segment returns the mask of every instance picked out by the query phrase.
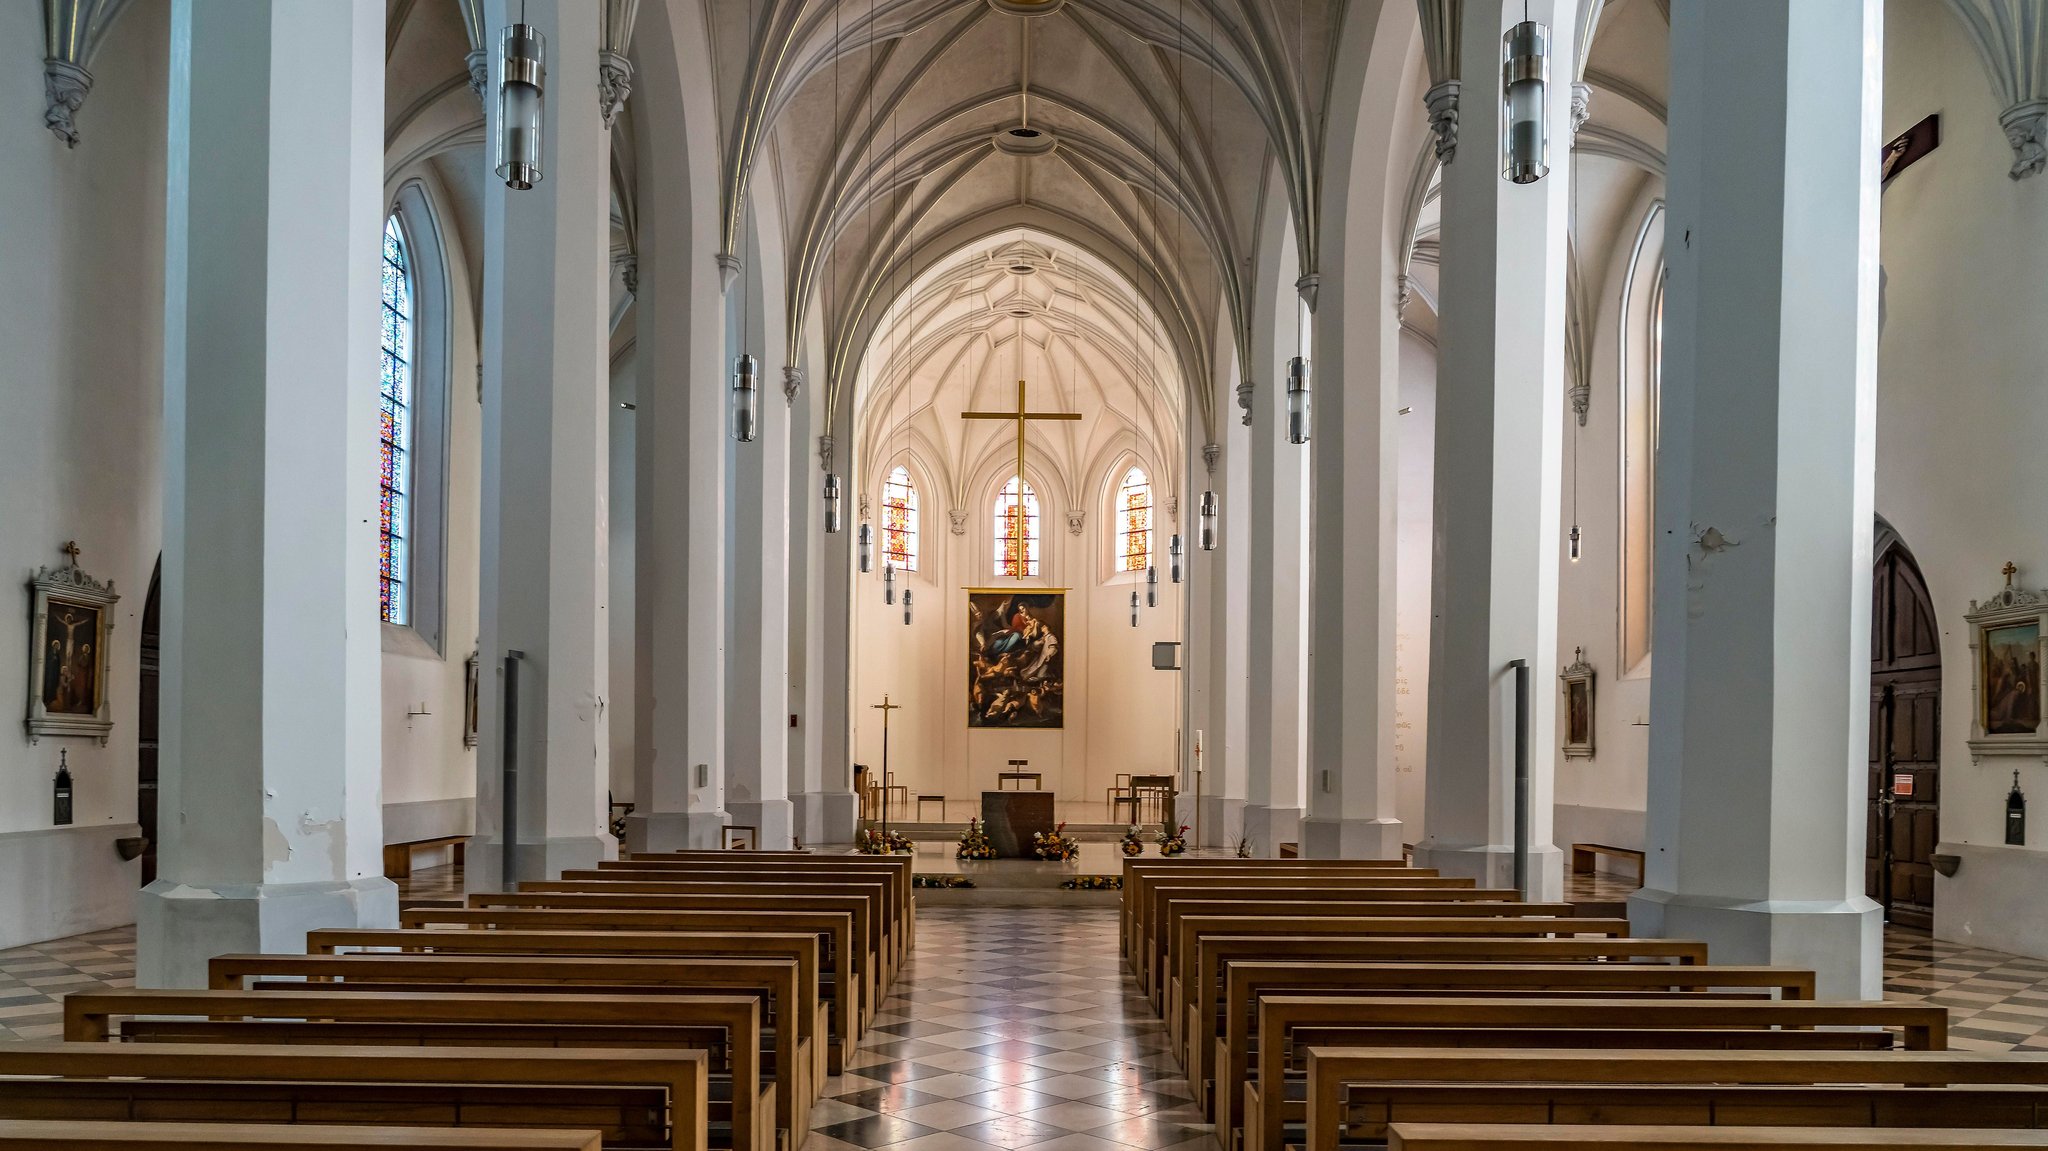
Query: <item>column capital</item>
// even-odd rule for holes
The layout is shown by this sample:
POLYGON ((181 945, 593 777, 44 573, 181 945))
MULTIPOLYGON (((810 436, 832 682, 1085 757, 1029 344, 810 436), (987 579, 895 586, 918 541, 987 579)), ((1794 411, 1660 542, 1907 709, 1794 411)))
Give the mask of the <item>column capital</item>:
POLYGON ((74 117, 92 88, 93 76, 84 67, 51 57, 45 60, 46 126, 71 148, 75 148, 80 138, 75 126, 74 117))
POLYGON ((1570 93, 1571 107, 1571 128, 1574 141, 1589 118, 1592 94, 1592 86, 1583 80, 1572 82, 1570 93))
POLYGON ((599 52, 599 106, 601 121, 606 129, 612 129, 617 114, 624 104, 632 88, 633 69, 629 60, 621 53, 606 49, 599 52))
POLYGON ((793 406, 794 401, 806 383, 805 369, 797 365, 785 365, 783 369, 783 384, 782 388, 786 403, 793 406))
POLYGON ((2000 115, 2000 123, 2016 158, 2008 173, 2010 179, 2015 181, 2041 173, 2048 165, 2048 99, 2038 99, 2015 104, 2000 115))
POLYGON ((488 83, 489 66, 487 53, 482 47, 473 49, 465 55, 465 62, 469 79, 469 86, 481 103, 485 100, 488 83))
POLYGON ((728 291, 744 269, 744 262, 739 256, 729 252, 722 251, 715 254, 714 259, 719 271, 721 291, 728 291))
POLYGON ((1461 82, 1456 79, 1448 79, 1432 85, 1425 93, 1424 100, 1428 112, 1430 129, 1435 139, 1435 153, 1440 164, 1449 164, 1454 157, 1457 146, 1461 82))
POLYGON ((1241 422, 1244 426, 1251 427, 1253 420, 1253 400, 1256 389, 1255 383, 1249 379, 1244 379, 1236 386, 1236 394, 1238 405, 1242 411, 1241 422))
POLYGON ((1201 451, 1207 473, 1213 476, 1215 472, 1217 463, 1222 453, 1222 445, 1214 441, 1209 441, 1203 445, 1201 451))

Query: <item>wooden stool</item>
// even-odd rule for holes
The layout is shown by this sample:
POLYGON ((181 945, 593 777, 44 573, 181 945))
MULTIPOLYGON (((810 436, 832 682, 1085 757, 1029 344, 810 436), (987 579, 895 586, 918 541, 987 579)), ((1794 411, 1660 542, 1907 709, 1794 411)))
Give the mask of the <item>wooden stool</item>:
POLYGON ((916 800, 918 820, 922 822, 925 805, 929 802, 938 802, 941 808, 940 817, 942 823, 945 818, 945 807, 946 797, 942 794, 937 795, 917 794, 916 800))

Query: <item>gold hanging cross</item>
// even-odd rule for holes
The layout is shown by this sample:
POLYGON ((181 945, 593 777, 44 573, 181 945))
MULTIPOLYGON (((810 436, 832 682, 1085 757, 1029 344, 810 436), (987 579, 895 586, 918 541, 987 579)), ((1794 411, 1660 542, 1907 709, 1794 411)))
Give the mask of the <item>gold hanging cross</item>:
POLYGON ((1020 378, 1017 383, 1017 398, 1015 411, 964 411, 961 418, 969 420, 999 420, 1014 421, 1016 425, 1017 449, 1016 481, 1018 485, 1017 503, 1010 509, 1013 565, 1011 574, 1021 577, 1025 575, 1027 566, 1024 535, 1025 519, 1023 511, 1024 465, 1026 422, 1030 420, 1080 420, 1082 414, 1066 412, 1029 412, 1026 407, 1026 381, 1020 378))

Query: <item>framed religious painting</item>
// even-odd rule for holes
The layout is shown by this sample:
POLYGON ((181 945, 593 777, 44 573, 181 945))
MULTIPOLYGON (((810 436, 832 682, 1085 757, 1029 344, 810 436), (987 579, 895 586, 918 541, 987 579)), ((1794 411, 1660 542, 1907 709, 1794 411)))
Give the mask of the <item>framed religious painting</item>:
POLYGON ((1563 712, 1560 725, 1563 737, 1562 752, 1567 759, 1591 759, 1594 755, 1594 699, 1595 670, 1583 657, 1583 647, 1575 650, 1575 662, 1564 669, 1559 676, 1563 698, 1563 712))
POLYGON ((1065 590, 968 589, 968 727, 973 728, 1022 728, 1055 729, 1064 727, 1065 590))
POLYGON ((2042 669, 2048 649, 2044 649, 2044 637, 2048 637, 2048 594, 2027 591, 2011 584, 2017 569, 2008 563, 2003 570, 2007 584, 1986 602, 1973 601, 1966 618, 1971 634, 1973 701, 1971 737, 1968 742, 1973 754, 2008 752, 2027 754, 2048 753, 2048 730, 2043 729, 2042 669))
POLYGON ((119 598, 111 581, 102 584, 78 567, 76 544, 66 543, 67 564, 57 568, 42 568, 29 583, 31 610, 27 716, 25 726, 31 744, 46 735, 95 737, 104 746, 112 726, 108 697, 109 677, 109 640, 113 625, 112 610, 119 598))

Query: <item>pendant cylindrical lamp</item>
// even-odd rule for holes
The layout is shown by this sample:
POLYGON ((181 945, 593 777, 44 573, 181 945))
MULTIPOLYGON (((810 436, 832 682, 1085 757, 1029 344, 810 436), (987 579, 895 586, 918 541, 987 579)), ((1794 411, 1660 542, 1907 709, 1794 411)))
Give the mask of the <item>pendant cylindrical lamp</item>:
POLYGON ((1130 618, 1132 628, 1140 627, 1140 597, 1138 591, 1132 590, 1130 602, 1131 614, 1130 618))
POLYGON ((1297 356, 1288 360, 1286 394, 1289 442, 1297 445, 1307 443, 1310 438, 1310 389, 1309 385, 1310 365, 1305 357, 1297 356))
POLYGON ((903 623, 909 626, 912 622, 912 594, 910 589, 906 588, 903 594, 903 623))
POLYGON ((1570 528, 1568 556, 1572 562, 1578 562, 1581 557, 1581 534, 1579 526, 1575 524, 1570 528))
POLYGON ((862 574, 872 573, 873 534, 871 523, 864 521, 858 526, 857 539, 857 550, 859 570, 862 574))
POLYGON ((1146 607, 1157 607, 1158 575, 1156 565, 1148 564, 1146 575, 1146 607))
POLYGON ((823 493, 825 520, 825 532, 833 534, 840 532, 842 526, 841 509, 841 485, 838 475, 828 472, 824 480, 823 493))
POLYGON ((735 358, 731 391, 732 433, 735 440, 742 443, 751 443, 757 438, 759 415, 759 360, 751 354, 742 354, 735 358))
POLYGON ((1202 492, 1199 508, 1199 547, 1205 551, 1214 551, 1216 546, 1216 534, 1218 510, 1216 494, 1212 489, 1202 492))
POLYGON ((495 161, 495 172, 513 190, 528 190, 543 179, 541 167, 544 123, 545 36, 532 25, 520 23, 507 26, 500 41, 500 71, 495 161))
POLYGON ((885 595, 885 604, 892 606, 895 602, 895 569, 892 561, 885 561, 883 576, 885 595))
POLYGON ((1517 184, 1533 183, 1547 175, 1547 95, 1549 35, 1546 27, 1534 21, 1523 21, 1508 29, 1503 42, 1502 136, 1504 149, 1502 172, 1504 179, 1517 184))
POLYGON ((1175 533, 1170 536, 1169 548, 1170 566, 1170 576, 1173 583, 1178 584, 1183 581, 1183 542, 1180 534, 1175 533))

